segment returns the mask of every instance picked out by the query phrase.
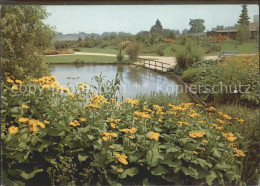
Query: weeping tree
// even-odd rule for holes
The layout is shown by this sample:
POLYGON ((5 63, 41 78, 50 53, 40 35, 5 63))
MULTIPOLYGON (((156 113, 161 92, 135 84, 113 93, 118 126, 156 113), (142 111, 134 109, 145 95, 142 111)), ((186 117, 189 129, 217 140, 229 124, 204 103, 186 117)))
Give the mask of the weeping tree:
POLYGON ((119 62, 123 61, 124 55, 122 53, 123 50, 129 45, 130 41, 124 41, 118 44, 118 51, 119 51, 117 55, 117 59, 119 62))
POLYGON ((53 30, 47 25, 43 21, 48 15, 45 8, 41 6, 2 6, 1 9, 1 73, 8 72, 15 75, 18 79, 19 78, 23 79, 29 76, 34 77, 39 77, 43 75, 48 73, 48 66, 42 62, 42 55, 45 51, 51 47, 51 41, 55 34, 53 30))

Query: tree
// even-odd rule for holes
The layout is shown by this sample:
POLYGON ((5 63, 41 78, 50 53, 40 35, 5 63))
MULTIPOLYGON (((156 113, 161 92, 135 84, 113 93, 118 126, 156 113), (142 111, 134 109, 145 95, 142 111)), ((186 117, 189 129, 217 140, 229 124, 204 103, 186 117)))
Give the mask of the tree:
POLYGON ((189 25, 191 26, 190 31, 189 29, 189 33, 198 33, 205 32, 203 31, 207 28, 204 26, 204 22, 206 22, 202 19, 190 19, 189 25))
POLYGON ((161 34, 163 32, 163 28, 161 23, 157 18, 156 23, 155 25, 151 27, 150 32, 150 33, 154 34, 152 33, 161 34))
POLYGON ((236 40, 241 44, 242 44, 248 41, 250 37, 250 31, 247 25, 243 24, 241 25, 239 25, 237 31, 236 40))
POLYGON ((183 29, 182 32, 182 34, 187 34, 188 33, 188 29, 183 29))
POLYGON ((237 31, 236 40, 239 41, 240 44, 244 44, 243 43, 248 41, 250 37, 249 23, 249 19, 248 14, 247 7, 246 5, 242 5, 242 12, 238 21, 237 31))
POLYGON ((238 17, 240 17, 238 21, 239 26, 240 25, 244 25, 244 24, 248 26, 249 26, 250 20, 249 16, 248 15, 247 5, 242 5, 242 12, 240 16, 238 17))
POLYGON ((48 73, 48 66, 42 62, 42 54, 48 50, 51 45, 51 41, 55 34, 51 28, 42 21, 48 16, 46 9, 41 6, 2 6, 1 11, 1 73, 8 72, 15 75, 18 78, 25 78, 28 76, 39 77, 48 73))
POLYGON ((128 54, 130 60, 133 61, 137 61, 139 56, 139 54, 141 50, 141 48, 142 48, 140 43, 136 42, 132 42, 129 44, 128 45, 126 49, 126 53, 128 54))
POLYGON ((224 28, 225 27, 221 25, 217 25, 216 30, 223 30, 224 28))

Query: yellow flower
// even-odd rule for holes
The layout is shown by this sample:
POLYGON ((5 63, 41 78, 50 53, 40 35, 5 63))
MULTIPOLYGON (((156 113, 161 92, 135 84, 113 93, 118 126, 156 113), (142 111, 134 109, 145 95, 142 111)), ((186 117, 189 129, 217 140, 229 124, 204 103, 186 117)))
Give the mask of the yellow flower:
POLYGON ((117 123, 120 122, 120 119, 107 118, 107 120, 108 120, 113 123, 117 123))
POLYGON ((49 121, 45 120, 43 121, 44 123, 49 125, 51 123, 49 121))
POLYGON ((20 106, 24 109, 28 109, 30 107, 26 105, 22 105, 20 106))
POLYGON ((162 119, 158 119, 158 122, 163 122, 163 120, 162 119))
POLYGON ((197 155, 199 153, 197 151, 193 151, 193 154, 197 155))
POLYGON ((144 108, 144 110, 148 112, 152 112, 153 111, 147 108, 144 108))
POLYGON ((13 84, 15 82, 9 78, 8 77, 6 81, 13 84))
POLYGON ((139 120, 139 118, 137 117, 133 117, 134 120, 139 120))
POLYGON ((122 173, 123 171, 123 169, 121 168, 117 168, 117 170, 115 170, 119 173, 122 173))
POLYGON ((216 121, 217 121, 221 124, 225 124, 225 121, 224 121, 220 119, 216 119, 216 121))
POLYGON ((14 90, 18 90, 18 87, 15 85, 13 85, 12 88, 14 90))
POLYGON ((203 131, 199 132, 193 132, 189 133, 189 136, 192 138, 202 138, 205 134, 205 132, 203 131))
POLYGON ((70 126, 74 126, 75 127, 81 125, 75 120, 70 122, 69 123, 70 126))
POLYGON ((123 154, 116 153, 115 156, 118 160, 120 162, 125 165, 129 164, 128 163, 127 160, 126 162, 127 156, 123 154))
POLYGON ((154 131, 150 131, 148 134, 150 135, 150 139, 152 139, 156 141, 158 141, 160 134, 158 133, 152 132, 154 131))
POLYGON ((178 124, 183 125, 181 124, 185 125, 189 125, 189 123, 187 122, 177 121, 178 124))
POLYGON ((134 114, 138 116, 139 117, 146 118, 150 119, 151 117, 151 115, 144 112, 134 111, 134 114))
POLYGON ((21 117, 23 118, 19 118, 18 121, 20 123, 25 123, 29 121, 29 119, 27 118, 21 117))
POLYGON ((85 122, 86 120, 86 118, 79 118, 79 119, 81 122, 85 122))
POLYGON ((197 121, 201 124, 204 124, 206 122, 203 120, 197 121))
POLYGON ((237 121, 241 123, 245 122, 245 120, 243 119, 237 119, 237 121))
POLYGON ((204 139, 203 141, 202 139, 202 143, 208 143, 208 141, 204 139))
POLYGON ((192 113, 188 115, 193 118, 194 117, 200 117, 200 114, 196 113, 192 113))
POLYGON ((16 83, 20 85, 22 85, 24 83, 20 80, 15 80, 15 84, 16 83))
POLYGON ((112 145, 110 145, 109 148, 114 149, 114 146, 112 145))
POLYGON ((117 136, 117 134, 115 133, 104 132, 103 135, 107 137, 111 137, 116 138, 117 136))
POLYGON ((230 142, 232 142, 236 140, 237 139, 234 135, 233 133, 222 133, 222 136, 228 140, 230 142))
POLYGON ((120 129, 119 131, 121 132, 133 134, 137 132, 138 129, 134 127, 130 129, 124 128, 126 129, 120 129))
POLYGON ((216 109, 214 107, 210 106, 209 108, 206 108, 206 110, 211 111, 215 111, 216 109))
POLYGON ((12 126, 11 125, 8 129, 8 133, 10 134, 14 134, 18 133, 19 130, 18 127, 12 126))
POLYGON ((116 128, 116 125, 113 123, 110 124, 111 128, 116 128))
POLYGON ((245 157, 246 156, 242 150, 238 150, 237 148, 233 148, 236 152, 235 156, 238 157, 245 157))
POLYGON ((89 107, 98 109, 99 107, 100 109, 100 106, 95 104, 89 104, 85 107, 88 108, 89 107))
POLYGON ((103 136, 102 139, 104 141, 108 141, 108 138, 105 136, 103 136))
POLYGON ((133 139, 135 137, 133 136, 128 136, 129 139, 133 139))
POLYGON ((138 105, 139 103, 139 99, 131 100, 130 98, 126 98, 125 101, 126 103, 135 104, 133 105, 138 105))

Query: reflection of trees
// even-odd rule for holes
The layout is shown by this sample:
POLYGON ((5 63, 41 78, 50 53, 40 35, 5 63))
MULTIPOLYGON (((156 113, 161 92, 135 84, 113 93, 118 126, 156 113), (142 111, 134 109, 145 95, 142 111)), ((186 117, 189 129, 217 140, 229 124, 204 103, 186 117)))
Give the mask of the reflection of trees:
POLYGON ((127 72, 127 77, 130 81, 140 83, 138 84, 142 84, 143 82, 143 75, 146 73, 148 73, 144 70, 137 69, 136 67, 127 66, 129 67, 129 72, 127 72))
POLYGON ((123 73, 125 68, 124 65, 117 65, 117 72, 119 76, 120 81, 124 80, 123 79, 123 73))

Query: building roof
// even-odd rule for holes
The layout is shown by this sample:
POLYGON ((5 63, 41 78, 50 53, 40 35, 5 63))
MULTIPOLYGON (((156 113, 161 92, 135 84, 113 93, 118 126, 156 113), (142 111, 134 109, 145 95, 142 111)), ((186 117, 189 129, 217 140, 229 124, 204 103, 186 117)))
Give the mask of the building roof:
POLYGON ((257 30, 258 32, 259 28, 259 22, 253 22, 249 24, 249 29, 252 30, 257 30))
MULTIPOLYGON (((259 22, 251 22, 253 23, 249 23, 249 30, 252 31, 259 31, 259 22)), ((211 32, 222 33, 226 33, 237 32, 237 29, 226 29, 222 30, 215 30, 211 32)))

